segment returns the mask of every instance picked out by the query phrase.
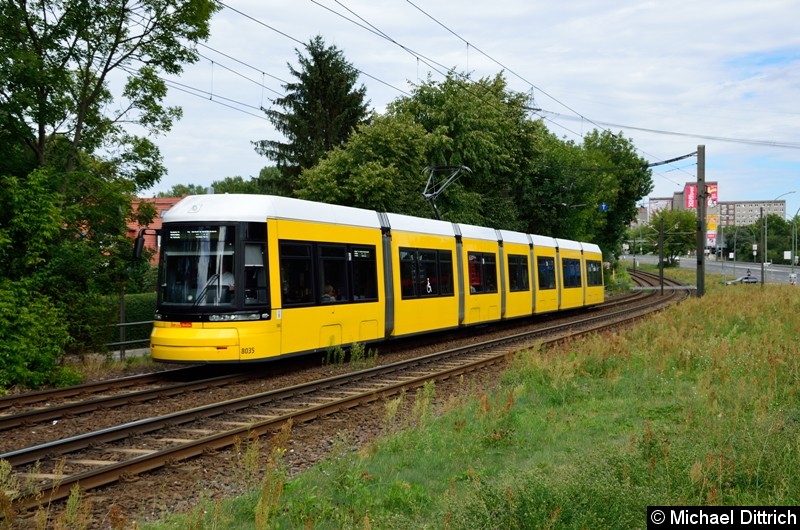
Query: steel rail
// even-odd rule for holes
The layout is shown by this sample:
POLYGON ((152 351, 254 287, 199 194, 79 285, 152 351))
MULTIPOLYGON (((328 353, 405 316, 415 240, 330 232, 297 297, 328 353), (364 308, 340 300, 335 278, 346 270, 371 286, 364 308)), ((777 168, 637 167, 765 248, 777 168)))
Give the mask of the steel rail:
MULTIPOLYGON (((551 327, 546 330, 516 334, 497 340, 493 340, 436 353, 412 360, 402 361, 331 378, 188 410, 156 418, 150 418, 107 429, 0 455, 15 467, 57 454, 73 452, 97 443, 106 443, 128 437, 133 433, 143 434, 168 426, 181 425, 195 419, 217 416, 226 412, 236 412, 267 401, 276 401, 317 391, 334 390, 351 394, 341 398, 327 398, 327 402, 276 415, 270 419, 249 423, 244 426, 173 446, 131 459, 57 479, 43 486, 40 491, 44 493, 36 498, 21 499, 17 502, 26 508, 65 498, 76 483, 87 490, 116 481, 122 476, 134 475, 160 467, 166 464, 232 445, 236 440, 253 433, 261 435, 274 430, 288 420, 300 423, 340 410, 354 407, 391 396, 404 389, 412 389, 431 381, 453 377, 505 359, 510 351, 521 348, 510 344, 524 340, 540 344, 563 339, 563 337, 541 340, 543 333, 551 334, 583 325, 589 327, 577 334, 596 332, 600 328, 619 325, 629 314, 642 312, 642 307, 619 310, 613 314, 585 318, 551 327), (403 376, 402 371, 417 370, 426 366, 425 372, 431 371, 430 364, 436 361, 451 365, 418 376, 403 376), (471 352, 472 358, 452 367, 454 356, 471 352), (375 388, 348 391, 343 385, 347 382, 356 386, 379 385, 375 388), (394 375, 390 382, 377 383, 369 378, 394 375)), ((672 296, 678 296, 680 292, 673 292, 670 297, 659 297, 645 305, 658 309, 669 304, 672 296)))
MULTIPOLYGON (((189 377, 205 368, 195 366, 150 374, 138 375, 50 390, 0 397, 0 432, 21 426, 56 420, 96 411, 102 408, 120 407, 130 403, 140 403, 160 398, 174 396, 184 392, 192 392, 213 386, 218 387, 248 379, 236 374, 145 389, 118 395, 47 407, 10 414, 3 414, 2 411, 15 407, 97 393, 159 383, 166 378, 189 377)), ((631 303, 636 299, 652 295, 652 292, 639 290, 600 305, 604 308, 631 303)))
POLYGON ((27 411, 12 415, 0 416, 0 431, 20 426, 63 418, 109 408, 118 407, 134 403, 139 403, 182 394, 188 392, 197 392, 203 390, 225 386, 252 379, 252 374, 239 374, 214 377, 193 382, 181 383, 84 401, 77 403, 69 403, 52 407, 27 411))
POLYGON ((108 391, 121 389, 156 383, 170 377, 187 376, 194 372, 198 371, 198 367, 193 366, 166 370, 147 374, 139 374, 101 381, 92 382, 55 389, 51 389, 8 395, 0 397, 0 411, 16 407, 31 405, 43 402, 108 391))

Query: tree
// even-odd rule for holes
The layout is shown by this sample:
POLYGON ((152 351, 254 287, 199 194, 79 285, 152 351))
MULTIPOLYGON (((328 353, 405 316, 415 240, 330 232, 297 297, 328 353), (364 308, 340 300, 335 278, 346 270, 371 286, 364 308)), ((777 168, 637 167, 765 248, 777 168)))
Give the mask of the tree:
POLYGON ((304 168, 311 168, 331 149, 342 146, 358 125, 365 122, 368 114, 365 86, 355 88, 359 72, 345 60, 343 53, 334 46, 326 47, 321 36, 315 36, 305 48, 308 58, 296 49, 300 70, 288 64, 291 75, 298 81, 284 85, 286 96, 274 100, 275 105, 286 110, 269 109, 265 111, 268 118, 282 135, 286 138, 285 142, 274 140, 262 140, 254 142, 255 149, 258 153, 275 161, 284 178, 278 191, 285 195, 290 195, 296 187, 296 180, 304 168))
MULTIPOLYGON (((536 141, 532 142, 527 171, 525 171, 521 180, 517 201, 526 221, 525 230, 531 233, 576 240, 592 240, 592 235, 586 224, 587 213, 591 210, 589 204, 595 199, 585 196, 592 190, 586 179, 588 174, 579 170, 586 165, 584 151, 573 142, 560 139, 543 129, 536 137, 536 141)), ((543 128, 541 122, 536 123, 543 128)))
POLYGON ((202 185, 189 183, 191 184, 176 184, 166 192, 160 192, 156 195, 159 197, 182 197, 188 195, 201 195, 207 193, 207 188, 202 185))
POLYGON ((594 130, 584 136, 583 147, 587 155, 586 166, 580 170, 587 176, 587 188, 592 191, 586 197, 592 216, 591 240, 599 244, 606 255, 619 255, 627 228, 637 215, 637 203, 653 190, 652 175, 646 160, 638 156, 634 144, 620 133, 602 132, 594 130))
POLYGON ((173 120, 180 116, 179 109, 161 106, 167 86, 157 73, 179 74, 184 64, 198 59, 193 43, 208 37, 209 18, 219 6, 210 0, 142 0, 138 2, 115 0, 106 2, 75 0, 4 1, 0 6, 0 53, 5 59, 0 64, 0 128, 6 132, 0 151, 0 172, 24 176, 33 167, 60 166, 68 173, 77 167, 81 153, 93 153, 113 146, 118 154, 107 158, 114 162, 117 173, 146 188, 155 183, 163 171, 156 147, 146 139, 129 134, 121 125, 128 123, 137 124, 152 132, 168 131, 173 120), (121 106, 111 106, 110 76, 117 72, 128 75, 120 96, 121 106), (54 151, 52 140, 57 137, 66 141, 54 151))
POLYGON ((509 91, 502 75, 473 81, 468 76, 451 73, 443 82, 428 81, 416 87, 410 96, 399 98, 389 105, 386 114, 359 128, 342 147, 329 152, 316 167, 305 170, 298 180, 298 197, 415 215, 432 216, 431 208, 421 201, 428 166, 468 166, 472 172, 462 174, 436 202, 447 220, 588 241, 597 241, 607 256, 618 255, 626 228, 636 213, 636 202, 653 187, 646 162, 635 155, 633 145, 620 135, 594 132, 588 134, 582 145, 565 141, 548 132, 541 121, 528 118, 527 96, 509 91))
POLYGON ((424 129, 410 120, 385 116, 375 118, 370 124, 361 127, 344 147, 334 149, 315 167, 303 172, 298 181, 297 195, 305 199, 415 215, 428 215, 429 210, 422 197, 424 182, 423 170, 427 163, 427 146, 431 139, 424 129))
POLYGON ((649 250, 655 253, 660 253, 658 246, 663 239, 663 256, 666 265, 674 265, 681 256, 696 248, 697 240, 697 217, 696 212, 687 210, 680 210, 662 209, 652 216, 650 223, 644 228, 642 237, 649 242, 651 246, 644 245, 645 253, 649 250))
POLYGON ((444 218, 455 221, 512 229, 525 229, 526 222, 517 201, 521 184, 528 177, 539 136, 543 131, 541 125, 527 118, 527 95, 509 91, 503 75, 473 81, 466 75, 452 72, 441 82, 428 81, 416 87, 410 97, 402 97, 391 103, 388 110, 389 115, 407 118, 420 125, 431 137, 426 156, 428 166, 468 166, 472 172, 462 175, 437 202, 444 218))
POLYGON ((158 149, 149 137, 131 134, 132 126, 148 135, 167 132, 181 110, 162 105, 167 88, 159 73, 180 74, 184 64, 198 59, 194 44, 208 37, 210 16, 220 7, 211 0, 142 0, 138 2, 77 0, 10 0, 0 4, 0 128, 0 179, 3 183, 2 211, 0 215, 0 277, 9 280, 2 285, 14 292, 36 292, 70 318, 70 348, 79 348, 93 342, 85 336, 86 329, 101 329, 94 315, 105 310, 96 298, 104 293, 117 292, 127 279, 132 244, 126 237, 126 222, 135 218, 142 222, 154 212, 132 212, 131 202, 137 192, 151 187, 165 172, 158 149))
POLYGON ((725 246, 723 252, 735 252, 734 259, 741 261, 756 261, 757 257, 753 255, 753 244, 763 251, 763 245, 761 241, 761 236, 763 233, 763 225, 755 224, 751 225, 729 226, 723 227, 723 238, 725 246))

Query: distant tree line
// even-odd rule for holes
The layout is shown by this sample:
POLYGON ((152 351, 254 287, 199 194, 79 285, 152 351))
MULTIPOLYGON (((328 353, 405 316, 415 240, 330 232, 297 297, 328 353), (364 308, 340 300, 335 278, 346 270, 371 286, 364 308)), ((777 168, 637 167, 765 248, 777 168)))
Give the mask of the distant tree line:
MULTIPOLYGON (((620 133, 592 130, 579 143, 563 140, 547 130, 542 120, 531 117, 529 96, 511 91, 502 74, 478 80, 452 71, 442 82, 429 79, 413 88, 411 94, 392 101, 384 114, 367 113, 364 87, 357 87, 357 72, 335 47, 327 47, 318 35, 306 46, 307 57, 297 50, 299 69, 288 66, 295 81, 284 85, 287 96, 276 99, 267 116, 287 141, 254 141, 255 150, 276 162, 254 178, 228 177, 212 184, 215 193, 268 193, 426 217, 434 215, 422 194, 430 166, 466 166, 470 168, 441 195, 437 205, 446 220, 597 242, 611 260, 618 256, 628 228, 637 211, 636 203, 652 190, 652 177, 646 161, 637 155, 633 144, 620 133)), ((165 195, 179 196, 207 191, 202 186, 177 185, 165 195)))

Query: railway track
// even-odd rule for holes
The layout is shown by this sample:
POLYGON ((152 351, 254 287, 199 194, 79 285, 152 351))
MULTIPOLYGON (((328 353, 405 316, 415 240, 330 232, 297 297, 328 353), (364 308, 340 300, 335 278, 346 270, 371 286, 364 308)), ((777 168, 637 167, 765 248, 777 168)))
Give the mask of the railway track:
MULTIPOLYGON (((569 336, 597 331, 629 322, 666 306, 689 292, 670 290, 667 296, 655 296, 656 290, 642 290, 637 295, 619 301, 613 310, 532 331, 516 333, 505 337, 329 378, 148 418, 0 454, 0 458, 9 462, 19 480, 31 485, 34 495, 18 497, 15 501, 18 509, 23 510, 67 497, 75 484, 87 490, 209 452, 230 446, 253 435, 263 435, 275 431, 288 422, 296 424, 386 398, 403 391, 417 388, 428 382, 451 378, 505 361, 510 353, 533 345, 557 341, 569 336)), ((653 276, 639 280, 644 284, 655 285, 653 276)))
MULTIPOLYGON (((275 374, 275 366, 271 364, 269 373, 265 370, 243 372, 235 368, 229 373, 208 378, 209 366, 194 366, 83 384, 69 387, 0 397, 0 433, 23 426, 31 426, 45 422, 51 422, 114 408, 172 398, 180 398, 191 392, 201 392, 232 385, 250 380, 275 374)), ((658 277, 641 273, 638 279, 640 289, 618 297, 603 304, 604 309, 633 303, 652 294, 658 277)), ((0 451, 4 450, 4 444, 0 444, 0 451)))

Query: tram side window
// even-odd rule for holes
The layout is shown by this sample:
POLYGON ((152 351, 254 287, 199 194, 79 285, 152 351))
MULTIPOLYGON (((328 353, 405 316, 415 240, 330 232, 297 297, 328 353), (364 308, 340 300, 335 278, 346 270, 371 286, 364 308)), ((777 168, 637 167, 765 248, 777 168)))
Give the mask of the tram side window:
POLYGON ((603 281, 602 266, 600 261, 594 260, 586 260, 587 274, 587 286, 603 286, 603 281))
POLYGON ((287 307, 317 304, 374 301, 378 300, 377 267, 375 246, 361 246, 331 243, 279 241, 282 306, 287 307))
POLYGON ((319 244, 319 259, 321 275, 321 302, 328 302, 345 301, 349 300, 349 288, 347 280, 347 249, 345 245, 339 245, 319 244))
POLYGON ((447 250, 407 248, 399 248, 401 291, 401 295, 404 299, 409 298, 438 296, 449 296, 453 294, 452 266, 452 252, 447 250))
POLYGON ((439 295, 454 295, 452 254, 450 251, 440 250, 438 251, 439 269, 439 295))
POLYGON ((354 301, 374 301, 378 299, 377 274, 375 247, 371 246, 367 247, 359 247, 353 246, 350 251, 352 258, 352 271, 353 297, 354 301))
POLYGON ((555 263, 555 259, 552 257, 537 257, 538 279, 538 284, 539 290, 548 290, 556 288, 555 263))
POLYGON ((244 272, 245 284, 245 305, 260 305, 267 304, 269 300, 267 286, 266 263, 266 249, 264 243, 247 243, 245 246, 245 268, 244 272))
POLYGON ((438 291, 437 252, 434 250, 428 250, 420 249, 417 254, 418 260, 418 275, 416 279, 416 291, 420 296, 435 295, 439 295, 438 291))
POLYGON ((401 248, 399 253, 400 265, 401 291, 402 298, 415 297, 415 289, 414 280, 417 276, 416 252, 412 249, 407 249, 401 248))
POLYGON ((282 305, 287 306, 311 304, 314 300, 313 286, 312 247, 311 243, 280 242, 280 269, 282 305))
POLYGON ((564 276, 564 288, 578 288, 582 286, 581 277, 581 263, 579 259, 565 258, 562 261, 563 272, 564 276))
POLYGON ((497 293, 497 280, 496 257, 494 253, 468 252, 468 263, 470 290, 471 293, 497 293))
POLYGON ((508 266, 509 286, 510 292, 525 291, 529 291, 528 257, 524 255, 518 255, 510 254, 508 257, 508 266))

